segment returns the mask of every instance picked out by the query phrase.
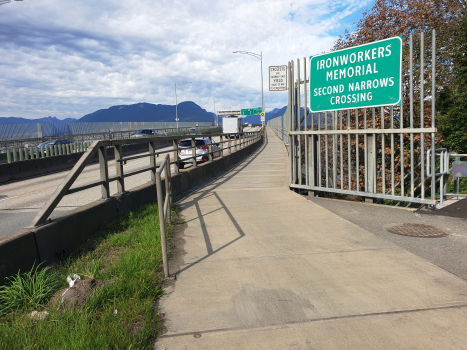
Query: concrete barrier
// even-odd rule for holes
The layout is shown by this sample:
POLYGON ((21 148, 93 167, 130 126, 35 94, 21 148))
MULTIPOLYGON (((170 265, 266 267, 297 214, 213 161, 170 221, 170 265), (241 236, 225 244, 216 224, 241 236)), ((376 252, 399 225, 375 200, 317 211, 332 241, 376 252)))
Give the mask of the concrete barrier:
POLYGON ((18 162, 9 163, 13 179, 17 180, 35 176, 47 174, 47 169, 46 171, 44 159, 35 159, 31 160, 18 162))
POLYGON ((0 183, 8 181, 13 179, 13 177, 11 171, 10 164, 6 163, 4 164, 0 164, 0 183))
POLYGON ((0 164, 7 163, 7 154, 5 153, 0 153, 0 164))
MULTIPOLYGON (((149 183, 130 190, 124 194, 112 196, 108 201, 99 200, 60 215, 40 227, 16 231, 0 238, 0 285, 4 277, 10 276, 19 270, 24 271, 30 269, 35 262, 50 263, 59 257, 67 256, 88 239, 113 220, 120 214, 133 211, 145 204, 154 203, 157 199, 156 183, 149 183)), ((221 158, 217 158, 212 162, 205 163, 172 176, 172 197, 180 197, 189 189, 211 179, 216 174, 237 162, 260 146, 261 141, 221 158)), ((163 191, 166 184, 163 181, 163 191)))
POLYGON ((83 153, 73 153, 75 154, 57 156, 46 158, 45 157, 44 162, 45 168, 47 173, 52 173, 71 169, 75 164, 79 160, 83 153))
POLYGON ((34 234, 31 230, 22 229, 0 237, 0 277, 4 277, 11 276, 19 271, 23 272, 30 270, 33 265, 40 263, 40 259, 37 250, 34 234))
POLYGON ((70 211, 56 217, 51 222, 31 230, 34 232, 37 244, 37 249, 41 262, 49 263, 60 257, 67 256, 75 249, 104 226, 116 218, 117 212, 117 202, 115 198, 111 198, 105 201, 102 200, 93 202, 79 208, 70 211))

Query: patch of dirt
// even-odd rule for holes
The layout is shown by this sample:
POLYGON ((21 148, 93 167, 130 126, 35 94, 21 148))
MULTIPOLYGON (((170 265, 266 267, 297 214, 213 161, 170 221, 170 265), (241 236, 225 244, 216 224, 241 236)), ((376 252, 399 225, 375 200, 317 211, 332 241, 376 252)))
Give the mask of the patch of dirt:
POLYGON ((60 309, 65 308, 72 307, 75 309, 84 306, 96 289, 101 287, 106 283, 102 280, 90 279, 85 279, 87 280, 80 281, 70 288, 65 288, 55 293, 49 302, 49 307, 57 307, 62 296, 63 295, 63 300, 60 309), (66 294, 62 294, 66 291, 66 294))
POLYGON ((170 241, 171 247, 170 251, 169 266, 169 271, 170 275, 178 274, 184 264, 184 256, 186 255, 186 251, 184 249, 185 242, 184 236, 185 238, 184 232, 187 226, 188 225, 181 220, 174 226, 174 230, 171 236, 170 241))

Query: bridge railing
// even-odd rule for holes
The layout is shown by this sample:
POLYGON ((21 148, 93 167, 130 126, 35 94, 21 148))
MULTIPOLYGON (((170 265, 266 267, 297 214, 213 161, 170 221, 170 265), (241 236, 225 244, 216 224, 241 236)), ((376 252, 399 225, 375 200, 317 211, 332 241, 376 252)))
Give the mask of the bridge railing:
POLYGON ((100 186, 102 199, 106 199, 110 197, 109 183, 117 181, 117 193, 121 194, 125 192, 125 178, 150 171, 150 178, 152 182, 156 182, 156 172, 158 167, 156 163, 156 157, 162 154, 174 154, 169 166, 173 164, 175 174, 179 173, 180 169, 184 167, 185 161, 191 160, 192 167, 197 167, 201 157, 201 162, 212 162, 216 153, 223 158, 225 150, 231 153, 250 145, 261 139, 261 132, 246 132, 239 134, 213 134, 208 136, 202 135, 191 135, 164 137, 154 137, 120 140, 94 141, 70 171, 59 187, 37 214, 28 227, 36 227, 45 223, 64 196, 100 186), (72 186, 86 166, 90 163, 97 152, 99 160, 99 179, 88 184, 74 187, 72 186), (128 160, 150 157, 150 166, 124 174, 123 166, 128 160), (128 157, 124 157, 123 150, 123 145, 135 145, 148 143, 148 153, 128 157), (179 142, 183 139, 191 139, 192 157, 179 158, 179 142), (195 140, 200 137, 209 139, 208 152, 204 152, 202 156, 196 153, 197 148, 195 140), (107 151, 110 147, 114 148, 116 176, 109 176, 109 168, 107 151), (162 141, 166 141, 172 149, 156 151, 156 144, 162 141), (213 143, 213 137, 219 137, 221 141, 213 143), (220 150, 213 150, 213 144, 219 145, 220 150))

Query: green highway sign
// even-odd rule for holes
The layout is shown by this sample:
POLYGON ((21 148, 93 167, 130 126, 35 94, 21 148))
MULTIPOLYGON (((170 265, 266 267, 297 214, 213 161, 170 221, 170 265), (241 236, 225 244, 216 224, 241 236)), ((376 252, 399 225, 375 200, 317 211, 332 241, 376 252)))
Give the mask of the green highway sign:
POLYGON ((256 108, 250 109, 241 109, 241 115, 247 116, 250 115, 260 115, 262 112, 262 108, 260 107, 256 108))
POLYGON ((402 46, 402 35, 388 39, 320 55, 310 57, 310 112, 317 112, 391 105, 396 105, 400 103, 401 99, 402 46))

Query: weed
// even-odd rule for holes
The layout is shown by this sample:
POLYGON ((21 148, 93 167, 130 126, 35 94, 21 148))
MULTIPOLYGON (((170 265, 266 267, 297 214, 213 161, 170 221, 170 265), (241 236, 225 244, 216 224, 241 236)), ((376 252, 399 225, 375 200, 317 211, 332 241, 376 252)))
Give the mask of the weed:
MULTIPOLYGON (((151 349, 155 338, 162 327, 161 319, 157 315, 156 303, 163 293, 164 276, 162 270, 162 262, 158 208, 155 204, 144 206, 132 213, 121 216, 97 235, 95 239, 79 249, 68 258, 57 262, 53 269, 45 268, 34 275, 45 274, 33 278, 45 280, 46 276, 51 278, 60 272, 62 284, 67 274, 75 272, 86 278, 98 278, 106 281, 103 287, 96 290, 87 301, 85 307, 62 309, 58 312, 53 308, 47 309, 50 315, 44 320, 31 320, 19 312, 6 314, 0 317, 0 349, 151 349)), ((51 288, 49 294, 34 305, 43 305, 53 292, 59 289, 59 282, 51 288)), ((173 222, 181 222, 178 218, 178 208, 172 207, 173 222)), ((167 226, 167 238, 169 243, 173 227, 167 226)), ((19 285, 18 278, 24 278, 18 275, 12 278, 19 285)), ((30 306, 20 306, 16 310, 25 310, 30 306)), ((15 309, 10 306, 8 310, 15 309)))
POLYGON ((7 313, 19 310, 26 310, 43 307, 59 285, 58 277, 49 266, 41 269, 39 265, 33 266, 30 271, 21 275, 20 272, 15 276, 6 279, 6 284, 0 287, 0 316, 7 313))

